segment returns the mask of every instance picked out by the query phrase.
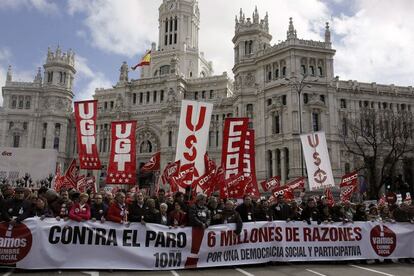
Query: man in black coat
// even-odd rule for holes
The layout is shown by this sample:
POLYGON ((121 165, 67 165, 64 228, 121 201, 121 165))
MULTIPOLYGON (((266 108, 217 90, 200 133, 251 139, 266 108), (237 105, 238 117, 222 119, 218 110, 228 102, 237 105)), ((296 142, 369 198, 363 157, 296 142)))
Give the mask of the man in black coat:
POLYGON ((198 194, 196 198, 196 203, 192 206, 190 207, 189 212, 189 223, 191 226, 200 227, 204 229, 205 229, 209 226, 211 221, 210 212, 208 208, 206 206, 206 196, 203 194, 198 194))
POLYGON ((9 222, 13 225, 21 222, 32 215, 32 205, 30 201, 24 200, 24 196, 25 189, 18 186, 15 190, 15 194, 13 198, 8 199, 5 203, 4 209, 5 211, 3 216, 5 221, 9 222))
POLYGON ((102 194, 98 193, 99 194, 96 194, 94 198, 95 200, 93 204, 91 204, 91 219, 94 220, 99 220, 102 222, 104 222, 107 214, 108 209, 108 205, 107 204, 103 202, 103 198, 102 194))
POLYGON ((280 220, 287 221, 291 219, 291 210, 290 206, 286 203, 283 195, 278 195, 276 204, 272 206, 274 216, 274 220, 280 220))
POLYGON ((245 195, 243 201, 243 203, 238 206, 237 206, 236 210, 240 215, 243 222, 250 222, 255 221, 255 215, 254 217, 255 211, 255 207, 253 204, 253 203, 252 199, 250 195, 245 195))
POLYGON ((128 206, 129 210, 129 218, 130 222, 141 222, 145 215, 146 209, 147 209, 145 205, 143 193, 138 191, 133 202, 128 206))
POLYGON ((235 210, 234 205, 234 204, 231 200, 227 200, 225 204, 225 207, 222 214, 221 222, 222 224, 235 223, 236 225, 235 235, 240 235, 243 225, 242 220, 239 213, 235 210))
POLYGON ((310 198, 311 199, 308 199, 306 207, 303 210, 301 216, 302 220, 306 221, 310 226, 311 222, 312 221, 317 221, 319 225, 321 222, 320 214, 318 208, 316 207, 316 203, 314 199, 310 198))

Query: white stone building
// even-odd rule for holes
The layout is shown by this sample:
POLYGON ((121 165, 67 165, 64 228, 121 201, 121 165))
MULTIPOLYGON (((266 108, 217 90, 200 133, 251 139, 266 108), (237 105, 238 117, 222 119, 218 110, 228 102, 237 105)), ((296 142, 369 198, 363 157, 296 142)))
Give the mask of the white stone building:
MULTIPOLYGON (((268 15, 261 19, 256 8, 251 19, 242 12, 236 17, 234 41, 234 83, 226 74, 214 75, 211 62, 206 61, 198 45, 198 35, 200 14, 196 0, 164 0, 159 9, 159 41, 151 44, 151 64, 142 68, 140 79, 128 79, 128 65, 124 62, 121 67, 119 81, 110 89, 97 89, 94 96, 99 102, 99 107, 97 139, 99 152, 104 166, 108 163, 110 139, 110 123, 115 120, 137 120, 137 159, 139 168, 157 151, 161 151, 162 167, 174 158, 181 104, 179 100, 188 99, 213 102, 214 107, 210 130, 208 151, 211 158, 220 164, 223 122, 226 117, 249 117, 256 134, 256 163, 257 175, 260 180, 273 175, 280 175, 283 181, 302 175, 300 133, 322 130, 326 132, 334 176, 338 179, 342 174, 353 169, 358 161, 344 150, 340 137, 342 119, 346 114, 365 108, 385 108, 412 113, 414 106, 414 88, 372 83, 361 83, 353 80, 341 81, 334 75, 334 59, 335 51, 332 47, 329 26, 326 25, 324 41, 300 40, 290 18, 286 40, 272 45, 269 31, 268 15)), ((60 160, 68 164, 71 158, 76 157, 76 142, 71 105, 73 97, 72 84, 75 72, 72 53, 62 54, 58 48, 55 53, 49 51, 42 81, 40 70, 33 83, 13 82, 11 71, 3 88, 4 105, 0 113, 0 145, 6 146, 58 148, 60 160)), ((399 168, 412 183, 414 176, 414 162, 412 156, 399 168)), ((141 183, 151 182, 153 175, 138 175, 141 183)))

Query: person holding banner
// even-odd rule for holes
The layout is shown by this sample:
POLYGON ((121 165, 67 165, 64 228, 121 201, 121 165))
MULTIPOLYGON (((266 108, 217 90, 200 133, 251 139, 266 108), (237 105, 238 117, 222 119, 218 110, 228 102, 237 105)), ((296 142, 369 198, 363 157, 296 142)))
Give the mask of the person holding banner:
POLYGON ((118 192, 115 197, 115 198, 114 202, 110 205, 109 210, 108 208, 107 220, 123 224, 123 223, 127 223, 127 217, 128 213, 127 208, 125 202, 126 197, 124 193, 122 192, 118 192))
POLYGON ((181 210, 181 206, 179 202, 175 200, 174 205, 174 210, 169 213, 169 226, 176 228, 177 227, 185 227, 187 224, 187 214, 183 211, 181 210))
POLYGON ((274 219, 274 213, 271 207, 269 207, 269 203, 266 199, 262 199, 256 206, 254 215, 256 219, 256 221, 273 221, 274 219))
POLYGON ((320 223, 321 225, 320 215, 319 211, 316 206, 315 200, 313 198, 309 198, 306 206, 303 210, 302 213, 302 220, 307 222, 307 224, 311 225, 311 221, 317 221, 319 225, 320 223))
POLYGON ((108 205, 107 204, 103 202, 103 198, 102 194, 98 193, 99 194, 95 194, 94 198, 95 200, 91 205, 91 219, 95 221, 98 220, 102 222, 102 223, 105 222, 105 218, 107 214, 108 209, 108 205))
POLYGON ((46 199, 41 197, 37 197, 35 200, 33 211, 31 216, 35 216, 40 218, 40 220, 42 220, 47 217, 53 217, 53 213, 49 207, 48 208, 46 199))
POLYGON ((145 223, 153 223, 160 224, 161 222, 161 215, 159 210, 157 209, 155 204, 156 204, 154 199, 150 198, 146 200, 146 203, 147 209, 145 210, 144 219, 140 222, 145 223))
POLYGON ((21 187, 17 187, 14 192, 15 192, 14 197, 6 201, 4 209, 5 209, 4 216, 5 221, 10 223, 10 224, 14 225, 21 222, 27 218, 31 216, 32 212, 31 203, 28 201, 24 200, 24 195, 25 189, 21 187))
POLYGON ((54 210, 54 214, 57 215, 55 219, 59 221, 62 217, 65 221, 69 218, 69 211, 73 203, 72 202, 69 198, 69 194, 67 190, 63 189, 60 192, 60 197, 56 205, 59 208, 56 210, 54 210))
POLYGON ((252 200, 251 196, 246 194, 243 199, 243 203, 236 207, 236 210, 240 215, 243 222, 249 222, 256 221, 255 216, 255 207, 252 200))
POLYGON ((290 206, 286 203, 284 196, 284 195, 279 194, 277 197, 277 201, 275 205, 273 205, 274 220, 277 220, 290 221, 291 214, 291 210, 290 206))
POLYGON ((87 193, 81 193, 79 197, 79 202, 75 202, 72 206, 69 212, 69 218, 76 221, 81 222, 89 220, 91 218, 91 214, 90 209, 88 202, 89 196, 87 193))
POLYGON ((134 199, 130 205, 128 206, 129 214, 129 218, 130 222, 141 222, 144 218, 146 208, 144 200, 144 196, 142 192, 140 191, 135 194, 134 199))
POLYGON ((238 237, 242 231, 243 223, 239 213, 235 210, 233 201, 229 200, 227 200, 225 204, 225 206, 222 215, 221 223, 223 224, 234 223, 236 224, 236 228, 235 233, 238 237))

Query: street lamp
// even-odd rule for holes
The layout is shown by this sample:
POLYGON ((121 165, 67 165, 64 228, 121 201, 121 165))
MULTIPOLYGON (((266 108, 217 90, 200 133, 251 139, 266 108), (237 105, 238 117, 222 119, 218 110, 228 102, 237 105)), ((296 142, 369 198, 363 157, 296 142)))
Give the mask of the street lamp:
MULTIPOLYGON (((291 74, 294 75, 290 78, 284 78, 284 80, 288 82, 288 84, 290 87, 295 89, 298 95, 299 109, 299 135, 303 134, 302 133, 302 118, 301 99, 301 95, 302 91, 305 87, 310 88, 313 86, 308 83, 311 82, 317 82, 318 80, 319 79, 309 80, 308 79, 309 75, 301 73, 301 76, 299 80, 298 79, 294 73, 291 74)), ((302 143, 301 145, 301 153, 300 158, 301 168, 301 172, 302 178, 304 175, 303 156, 303 152, 302 143)))

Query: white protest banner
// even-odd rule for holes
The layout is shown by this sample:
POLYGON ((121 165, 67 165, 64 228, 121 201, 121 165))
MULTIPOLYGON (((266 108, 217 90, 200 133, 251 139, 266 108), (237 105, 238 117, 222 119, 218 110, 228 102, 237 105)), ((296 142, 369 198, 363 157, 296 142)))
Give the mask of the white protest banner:
POLYGON ((24 177, 26 173, 30 175, 33 182, 45 179, 51 174, 55 174, 58 151, 51 149, 43 149, 21 148, 0 147, 0 179, 7 179, 12 181, 24 177))
POLYGON ((281 221, 244 223, 240 235, 235 235, 235 224, 214 225, 206 229, 186 227, 182 228, 170 228, 164 225, 132 223, 129 227, 115 223, 57 221, 53 218, 42 220, 38 218, 31 218, 11 228, 8 223, 0 223, 0 265, 13 265, 21 269, 112 269, 145 270, 164 270, 221 266, 264 263, 272 261, 281 262, 308 261, 330 261, 344 260, 414 258, 414 249, 412 242, 414 235, 414 225, 409 223, 358 222, 350 224, 337 223, 317 225, 315 221, 310 225, 303 222, 289 222, 281 221))
POLYGON ((185 171, 193 166, 192 173, 187 174, 186 178, 178 183, 180 191, 184 191, 187 186, 192 184, 193 180, 201 176, 205 173, 205 167, 204 158, 208 144, 209 130, 213 105, 210 103, 184 100, 183 99, 181 109, 180 122, 178 134, 176 153, 176 161, 180 160, 181 164, 180 171, 185 171))
POLYGON ((334 180, 332 172, 326 140, 324 132, 317 132, 313 133, 300 135, 303 149, 304 156, 306 163, 310 191, 319 190, 335 186, 334 180))

